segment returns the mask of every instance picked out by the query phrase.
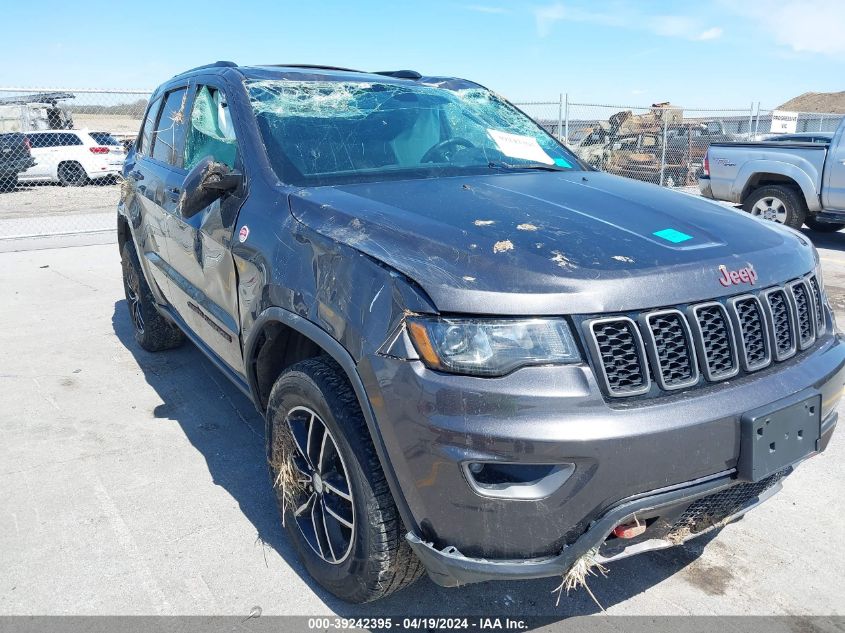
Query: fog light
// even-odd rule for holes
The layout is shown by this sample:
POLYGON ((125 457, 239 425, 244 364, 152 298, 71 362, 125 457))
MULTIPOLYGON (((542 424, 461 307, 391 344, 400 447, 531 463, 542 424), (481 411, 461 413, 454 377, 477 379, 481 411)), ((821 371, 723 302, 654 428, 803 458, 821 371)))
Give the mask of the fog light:
POLYGON ((491 462, 472 462, 464 465, 465 474, 470 485, 475 492, 483 496, 510 499, 539 499, 547 497, 560 487, 574 473, 575 465, 570 463, 558 464, 534 464, 491 462))

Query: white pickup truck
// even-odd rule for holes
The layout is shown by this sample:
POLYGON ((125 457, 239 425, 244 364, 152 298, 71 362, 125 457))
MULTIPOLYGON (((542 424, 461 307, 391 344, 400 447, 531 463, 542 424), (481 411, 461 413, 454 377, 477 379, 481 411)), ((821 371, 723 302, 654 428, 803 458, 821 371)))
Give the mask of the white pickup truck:
POLYGON ((844 118, 829 143, 781 142, 748 142, 714 143, 709 146, 699 184, 702 195, 708 198, 733 202, 753 215, 784 224, 797 229, 804 224, 817 231, 837 231, 845 227, 845 145, 842 138, 845 125, 844 118))

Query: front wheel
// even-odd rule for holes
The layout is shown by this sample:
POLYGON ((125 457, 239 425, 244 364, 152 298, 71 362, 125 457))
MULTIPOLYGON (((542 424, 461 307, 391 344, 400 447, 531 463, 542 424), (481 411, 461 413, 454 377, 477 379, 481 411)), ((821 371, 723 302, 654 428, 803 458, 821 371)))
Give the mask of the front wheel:
POLYGON ((270 450, 270 471, 283 523, 293 544, 309 573, 326 590, 348 602, 361 603, 379 599, 409 585, 422 575, 424 569, 404 538, 404 530, 356 397, 341 368, 327 356, 295 363, 279 377, 272 390, 267 410, 270 450))
POLYGON ((779 185, 771 185, 758 188, 747 197, 742 206, 745 211, 756 217, 786 225, 794 229, 800 229, 804 223, 807 212, 806 205, 803 199, 795 189, 779 185))

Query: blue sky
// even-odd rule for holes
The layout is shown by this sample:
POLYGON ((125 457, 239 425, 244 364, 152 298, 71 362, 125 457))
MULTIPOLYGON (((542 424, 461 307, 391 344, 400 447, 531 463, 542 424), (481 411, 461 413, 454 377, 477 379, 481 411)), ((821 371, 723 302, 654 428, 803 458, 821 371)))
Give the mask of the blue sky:
POLYGON ((180 70, 218 59, 230 59, 242 64, 290 62, 327 64, 374 70, 408 67, 427 74, 459 75, 478 81, 514 100, 555 100, 559 92, 568 92, 572 101, 636 105, 668 100, 687 107, 745 107, 753 100, 772 107, 805 91, 837 91, 845 88, 845 0, 705 0, 682 2, 546 0, 530 4, 492 0, 401 2, 352 1, 240 2, 139 0, 128 3, 40 0, 36 20, 31 3, 13 2, 4 7, 4 31, 7 62, 0 67, 0 87, 151 88, 180 70))

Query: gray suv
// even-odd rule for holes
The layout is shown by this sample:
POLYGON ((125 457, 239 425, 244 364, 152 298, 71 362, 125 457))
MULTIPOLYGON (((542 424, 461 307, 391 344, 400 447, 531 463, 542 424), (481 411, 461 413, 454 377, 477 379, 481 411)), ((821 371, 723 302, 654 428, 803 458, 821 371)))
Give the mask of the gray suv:
POLYGON ((328 592, 357 603, 382 597, 413 582, 425 571, 439 585, 560 575, 585 558, 602 563, 682 542, 725 524, 775 492, 797 463, 824 450, 832 435, 845 376, 845 352, 826 298, 816 251, 803 235, 687 195, 592 170, 513 105, 474 82, 407 71, 368 73, 335 68, 297 66, 245 67, 222 61, 175 76, 154 92, 138 139, 127 155, 117 221, 127 304, 139 346, 157 352, 191 340, 250 398, 266 420, 267 459, 283 523, 307 570, 328 592))

